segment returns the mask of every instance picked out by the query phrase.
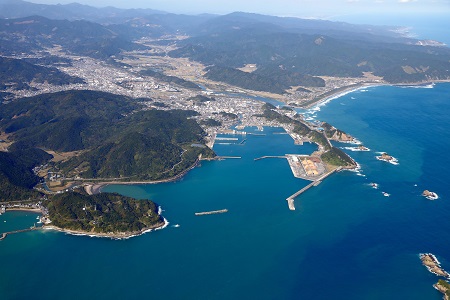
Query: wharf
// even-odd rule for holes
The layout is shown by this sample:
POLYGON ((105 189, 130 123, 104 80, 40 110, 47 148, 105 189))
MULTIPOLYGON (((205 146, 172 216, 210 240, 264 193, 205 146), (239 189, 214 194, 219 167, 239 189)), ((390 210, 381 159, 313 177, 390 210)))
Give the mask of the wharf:
POLYGON ((41 227, 37 227, 33 226, 33 227, 26 229, 19 230, 7 232, 3 233, 1 237, 0 236, 0 240, 2 240, 6 238, 8 234, 9 235, 16 234, 18 233, 32 231, 41 229, 39 228, 41 227))
POLYGON ((194 214, 197 216, 208 215, 215 214, 219 214, 228 212, 228 209, 223 209, 221 210, 210 211, 204 212, 198 212, 194 214))

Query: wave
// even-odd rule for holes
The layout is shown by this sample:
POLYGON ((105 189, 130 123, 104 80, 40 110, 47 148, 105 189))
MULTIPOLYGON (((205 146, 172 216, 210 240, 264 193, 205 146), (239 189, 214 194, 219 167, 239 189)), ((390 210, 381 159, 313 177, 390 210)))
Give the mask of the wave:
POLYGON ((349 151, 358 152, 366 152, 371 151, 369 150, 371 149, 367 148, 362 149, 358 147, 339 147, 342 149, 351 150, 349 151))
POLYGON ((431 84, 421 85, 403 85, 398 87, 403 88, 407 88, 424 89, 432 89, 436 86, 435 85, 434 83, 429 83, 431 84))

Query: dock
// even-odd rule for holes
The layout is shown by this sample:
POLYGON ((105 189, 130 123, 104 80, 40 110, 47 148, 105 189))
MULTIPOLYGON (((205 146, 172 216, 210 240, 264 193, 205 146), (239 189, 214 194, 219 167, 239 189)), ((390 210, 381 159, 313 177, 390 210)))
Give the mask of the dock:
POLYGON ((3 233, 1 237, 0 236, 0 240, 3 240, 9 235, 15 234, 23 232, 27 232, 36 230, 40 229, 40 227, 36 227, 35 226, 25 229, 13 231, 3 233))
POLYGON ((223 210, 218 210, 203 212, 198 212, 194 214, 197 216, 207 215, 216 214, 220 214, 228 212, 228 209, 221 209, 223 210))

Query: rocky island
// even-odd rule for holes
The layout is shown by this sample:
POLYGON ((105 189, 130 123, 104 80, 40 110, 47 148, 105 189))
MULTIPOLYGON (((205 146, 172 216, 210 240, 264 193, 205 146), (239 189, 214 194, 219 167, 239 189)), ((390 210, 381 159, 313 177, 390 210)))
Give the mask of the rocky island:
POLYGON ((422 196, 426 197, 429 200, 435 200, 439 198, 439 196, 434 192, 432 192, 428 190, 424 190, 422 194, 422 196))
MULTIPOLYGON (((436 257, 436 256, 431 253, 423 253, 419 255, 419 256, 423 264, 428 270, 430 272, 438 276, 444 277, 446 280, 450 279, 450 274, 442 268, 440 263, 436 257)), ((439 291, 445 295, 443 299, 447 300, 450 299, 450 284, 446 281, 440 278, 437 283, 432 286, 439 291)))
POLYGON ((450 298, 450 285, 447 281, 440 279, 439 280, 435 285, 434 283, 433 287, 444 295, 443 299, 445 300, 449 300, 450 298))
POLYGON ((388 153, 384 152, 379 156, 376 156, 377 159, 383 161, 388 162, 395 165, 398 165, 398 160, 395 158, 389 155, 388 153))

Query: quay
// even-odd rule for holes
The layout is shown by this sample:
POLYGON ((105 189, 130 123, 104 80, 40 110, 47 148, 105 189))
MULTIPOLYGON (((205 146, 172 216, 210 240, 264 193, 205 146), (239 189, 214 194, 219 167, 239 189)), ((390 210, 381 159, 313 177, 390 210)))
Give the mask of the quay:
POLYGON ((0 236, 0 240, 2 240, 6 238, 8 234, 9 235, 16 234, 18 233, 31 231, 38 230, 41 228, 39 227, 34 226, 32 227, 31 227, 27 229, 25 229, 13 231, 3 233, 1 237, 0 236))
POLYGON ((265 159, 268 158, 286 158, 286 156, 261 156, 263 157, 255 158, 254 161, 265 159))
POLYGON ((215 214, 219 214, 228 212, 228 209, 223 209, 221 210, 210 211, 204 212, 199 212, 195 213, 196 216, 207 215, 215 214))

